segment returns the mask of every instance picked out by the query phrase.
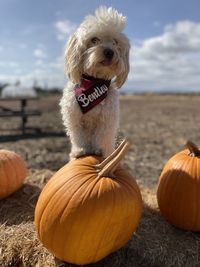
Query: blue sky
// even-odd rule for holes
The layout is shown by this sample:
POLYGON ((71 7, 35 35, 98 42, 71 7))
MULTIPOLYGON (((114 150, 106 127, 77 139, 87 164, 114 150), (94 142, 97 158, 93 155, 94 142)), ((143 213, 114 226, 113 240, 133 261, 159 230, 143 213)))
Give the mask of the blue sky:
POLYGON ((118 0, 109 1, 85 0, 76 0, 72 1, 64 0, 0 0, 0 82, 7 82, 14 83, 18 78, 25 84, 32 85, 35 79, 39 85, 50 87, 56 86, 63 87, 66 82, 64 75, 63 60, 63 53, 65 44, 67 39, 83 19, 87 15, 93 13, 96 8, 100 5, 112 6, 127 17, 127 25, 125 31, 131 42, 132 48, 131 47, 130 60, 131 68, 129 78, 124 88, 128 90, 143 90, 147 91, 164 90, 195 90, 200 91, 200 3, 200 0, 126 0, 122 1, 118 0))

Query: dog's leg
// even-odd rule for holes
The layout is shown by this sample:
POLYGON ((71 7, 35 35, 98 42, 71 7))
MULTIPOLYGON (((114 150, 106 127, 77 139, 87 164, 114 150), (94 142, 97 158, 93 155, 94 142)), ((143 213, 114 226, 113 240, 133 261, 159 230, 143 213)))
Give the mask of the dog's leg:
POLYGON ((101 142, 102 144, 103 156, 105 158, 108 156, 114 151, 115 147, 115 133, 109 132, 103 137, 105 138, 102 138, 102 142, 101 142))
POLYGON ((89 150, 89 144, 85 138, 84 139, 84 134, 82 129, 80 128, 82 127, 76 127, 70 134, 69 132, 71 143, 71 148, 70 159, 73 159, 78 158, 82 156, 87 155, 89 150))
POLYGON ((96 140, 95 136, 96 138, 95 130, 92 132, 90 132, 88 128, 86 128, 84 124, 80 125, 77 125, 70 129, 72 130, 70 132, 69 130, 69 134, 72 146, 71 148, 70 159, 73 159, 78 158, 82 156, 91 155, 102 155, 102 149, 94 142, 94 138, 96 140))
POLYGON ((115 129, 112 129, 112 125, 109 126, 111 127, 97 127, 93 134, 91 138, 92 146, 95 153, 95 154, 100 155, 104 158, 105 158, 113 152, 115 148, 115 139, 116 133, 115 129))

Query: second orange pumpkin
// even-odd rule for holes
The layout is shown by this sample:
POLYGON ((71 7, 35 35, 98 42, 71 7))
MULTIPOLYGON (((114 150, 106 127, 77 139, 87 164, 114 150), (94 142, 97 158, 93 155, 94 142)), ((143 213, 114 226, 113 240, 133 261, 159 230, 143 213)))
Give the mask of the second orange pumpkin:
POLYGON ((157 191, 157 199, 160 210, 162 214, 166 219, 170 223, 180 228, 187 230, 200 231, 200 151, 198 147, 191 142, 187 142, 187 149, 180 152, 173 156, 166 164, 161 174, 157 191))
POLYGON ((27 170, 26 165, 23 159, 16 153, 12 151, 6 150, 0 150, 0 199, 4 198, 8 196, 20 188, 27 174, 27 170))

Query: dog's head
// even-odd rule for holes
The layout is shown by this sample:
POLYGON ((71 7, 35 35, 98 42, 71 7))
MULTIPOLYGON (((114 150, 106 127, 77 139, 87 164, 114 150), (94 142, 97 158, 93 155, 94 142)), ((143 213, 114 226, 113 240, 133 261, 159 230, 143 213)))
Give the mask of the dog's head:
POLYGON ((129 70, 129 51, 130 47, 128 39, 122 32, 126 22, 126 18, 124 17, 112 8, 101 7, 96 10, 95 16, 87 16, 85 19, 69 40, 66 46, 65 55, 65 59, 66 73, 71 81, 75 83, 79 83, 83 73, 95 77, 110 80, 115 83, 115 87, 120 88, 126 80, 129 70))

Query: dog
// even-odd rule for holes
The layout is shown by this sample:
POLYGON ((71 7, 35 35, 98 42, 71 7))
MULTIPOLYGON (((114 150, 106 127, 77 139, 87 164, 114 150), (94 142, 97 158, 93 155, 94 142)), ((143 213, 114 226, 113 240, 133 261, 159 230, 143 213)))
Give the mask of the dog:
POLYGON ((67 43, 65 51, 65 71, 69 80, 64 90, 60 103, 63 123, 66 128, 67 135, 69 135, 71 143, 71 148, 70 159, 74 159, 88 155, 98 155, 104 158, 111 154, 115 148, 115 140, 119 124, 119 94, 117 89, 123 85, 127 78, 129 71, 129 56, 130 44, 126 35, 122 32, 126 23, 126 18, 116 10, 111 7, 100 7, 95 11, 95 15, 88 15, 72 35, 67 43))

